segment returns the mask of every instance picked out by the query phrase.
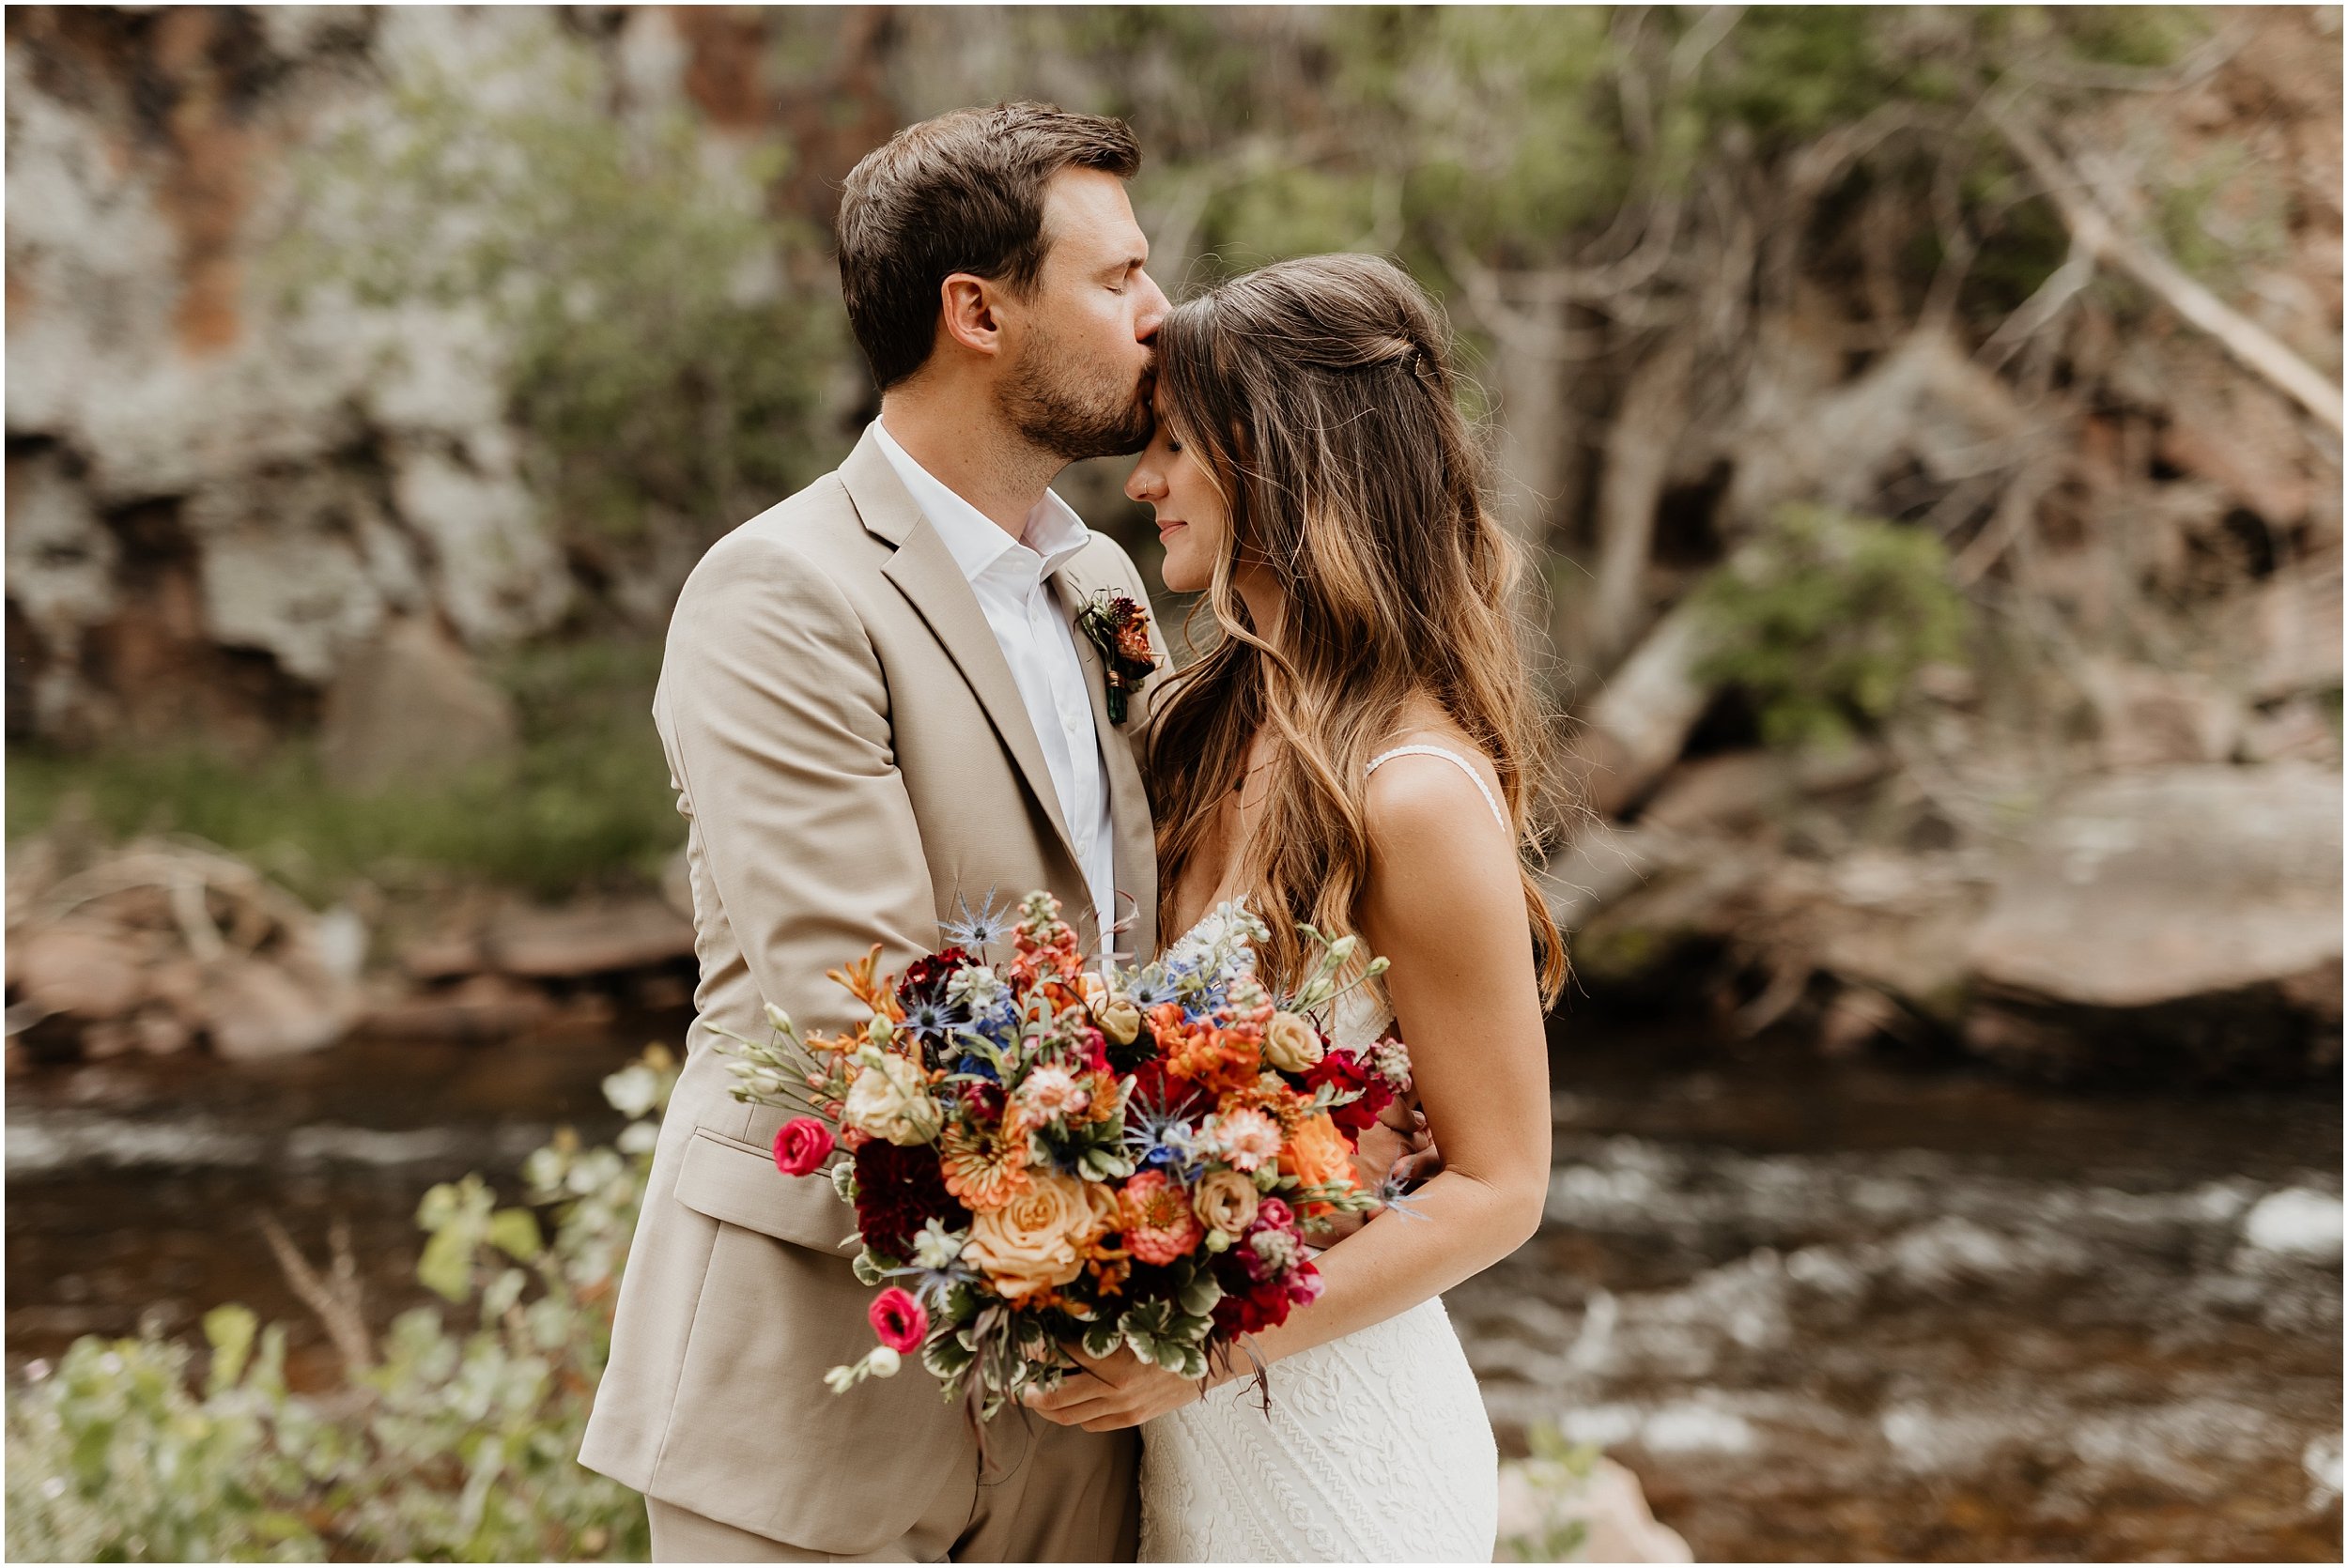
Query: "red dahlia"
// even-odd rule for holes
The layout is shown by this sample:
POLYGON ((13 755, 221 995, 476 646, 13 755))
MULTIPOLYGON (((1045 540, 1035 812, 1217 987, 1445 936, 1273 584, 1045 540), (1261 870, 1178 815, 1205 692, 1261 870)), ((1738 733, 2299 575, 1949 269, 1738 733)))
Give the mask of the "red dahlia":
POLYGON ((950 1229, 960 1229, 970 1222, 969 1211, 945 1189, 935 1149, 927 1145, 903 1146, 873 1138, 856 1150, 855 1166, 858 1191, 856 1203, 857 1227, 865 1242, 875 1252, 903 1262, 911 1255, 913 1236, 931 1219, 940 1220, 950 1229))

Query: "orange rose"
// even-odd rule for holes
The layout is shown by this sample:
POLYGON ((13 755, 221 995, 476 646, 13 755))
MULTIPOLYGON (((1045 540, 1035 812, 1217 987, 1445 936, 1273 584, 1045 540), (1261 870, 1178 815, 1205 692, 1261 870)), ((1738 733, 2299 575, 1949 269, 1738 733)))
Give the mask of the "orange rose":
POLYGON ((1102 1207, 1088 1189, 1092 1185, 1058 1172, 1036 1171, 1027 1185, 998 1208, 976 1214, 963 1258, 983 1270, 1000 1296, 1013 1303, 1073 1282, 1085 1267, 1087 1247, 1102 1234, 1102 1207))
POLYGON ((1280 1157, 1281 1171, 1295 1176, 1307 1187, 1340 1182, 1349 1187, 1354 1185, 1351 1148, 1330 1117, 1324 1113, 1305 1120, 1296 1127, 1280 1157))

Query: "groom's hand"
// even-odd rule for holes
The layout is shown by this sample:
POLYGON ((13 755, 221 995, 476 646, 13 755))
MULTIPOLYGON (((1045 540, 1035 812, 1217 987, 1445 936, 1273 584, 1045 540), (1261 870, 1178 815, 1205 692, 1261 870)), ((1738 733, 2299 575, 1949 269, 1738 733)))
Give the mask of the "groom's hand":
POLYGON ((1141 1360, 1125 1348, 1099 1360, 1071 1346, 1071 1354, 1080 1368, 1068 1376, 1058 1389, 1048 1393, 1028 1392, 1024 1402, 1048 1420, 1091 1432, 1108 1432, 1135 1426, 1201 1398, 1201 1384, 1141 1360))
MULTIPOLYGON (((1423 1113, 1396 1102, 1361 1136, 1354 1155, 1354 1169, 1362 1186, 1373 1189, 1389 1178, 1413 1186, 1442 1170, 1442 1159, 1423 1113), (1397 1125, 1389 1117, 1409 1116, 1408 1129, 1397 1125)), ((1333 1215, 1324 1226, 1316 1227, 1308 1238, 1317 1246, 1329 1246, 1360 1229, 1373 1216, 1352 1213, 1333 1215)))

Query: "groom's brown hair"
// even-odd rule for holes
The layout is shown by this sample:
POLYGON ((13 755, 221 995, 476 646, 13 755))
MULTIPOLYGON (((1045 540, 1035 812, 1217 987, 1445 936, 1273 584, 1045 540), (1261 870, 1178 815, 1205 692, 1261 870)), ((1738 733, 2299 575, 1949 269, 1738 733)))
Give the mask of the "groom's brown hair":
POLYGON ((842 290, 852 329, 883 392, 913 376, 930 357, 940 310, 940 284, 951 273, 966 272, 1024 293, 1034 284, 1046 253, 1042 219, 1045 186, 1062 169, 1084 166, 1130 179, 1140 164, 1139 145, 1125 123, 1034 101, 954 111, 904 129, 859 161, 845 180, 837 228, 842 290))

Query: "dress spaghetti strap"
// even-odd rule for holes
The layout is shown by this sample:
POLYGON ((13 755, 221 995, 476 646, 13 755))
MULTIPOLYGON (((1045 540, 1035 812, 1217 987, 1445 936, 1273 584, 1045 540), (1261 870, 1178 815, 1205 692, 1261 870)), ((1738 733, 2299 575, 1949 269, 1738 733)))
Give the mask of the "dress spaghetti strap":
POLYGON ((1413 744, 1393 748, 1371 759, 1366 766, 1365 774, 1373 773, 1383 763, 1396 757, 1406 755, 1423 755, 1439 757, 1448 760, 1467 774, 1486 801, 1505 834, 1509 831, 1508 822, 1500 804, 1481 775, 1468 759, 1457 752, 1441 746, 1424 744, 1413 744))

